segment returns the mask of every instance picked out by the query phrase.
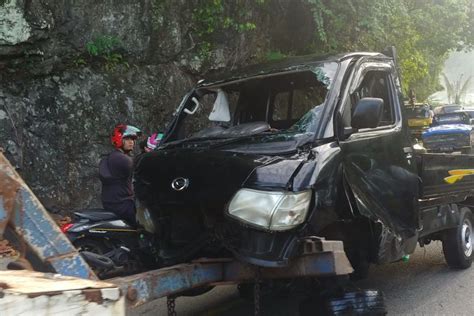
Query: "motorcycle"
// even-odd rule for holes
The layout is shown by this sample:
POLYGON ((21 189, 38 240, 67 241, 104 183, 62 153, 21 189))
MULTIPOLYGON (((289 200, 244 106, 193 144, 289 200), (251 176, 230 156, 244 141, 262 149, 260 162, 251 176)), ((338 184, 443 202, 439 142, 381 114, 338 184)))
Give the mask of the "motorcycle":
POLYGON ((102 209, 89 209, 74 212, 74 220, 70 223, 62 224, 61 229, 90 265, 99 278, 103 279, 115 276, 119 276, 128 275, 141 272, 147 269, 156 268, 160 266, 157 254, 157 250, 154 246, 154 235, 141 228, 141 226, 135 227, 118 217, 115 213, 106 211, 102 209))

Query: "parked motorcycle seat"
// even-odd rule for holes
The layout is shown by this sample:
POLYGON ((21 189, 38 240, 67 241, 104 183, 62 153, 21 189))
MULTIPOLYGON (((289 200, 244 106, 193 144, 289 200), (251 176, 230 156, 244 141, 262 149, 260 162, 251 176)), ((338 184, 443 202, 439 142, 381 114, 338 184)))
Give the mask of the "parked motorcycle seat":
POLYGON ((115 219, 119 219, 117 215, 115 213, 106 211, 104 210, 86 210, 88 211, 77 212, 73 213, 78 217, 81 218, 85 218, 94 221, 101 221, 115 219))

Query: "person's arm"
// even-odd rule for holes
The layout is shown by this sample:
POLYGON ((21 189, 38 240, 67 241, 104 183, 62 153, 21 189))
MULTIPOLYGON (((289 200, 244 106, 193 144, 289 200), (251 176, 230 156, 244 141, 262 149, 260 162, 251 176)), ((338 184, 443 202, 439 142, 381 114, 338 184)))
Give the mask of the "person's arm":
POLYGON ((124 154, 114 154, 109 157, 109 167, 111 172, 114 177, 121 178, 128 178, 132 172, 133 166, 133 162, 132 158, 124 154))

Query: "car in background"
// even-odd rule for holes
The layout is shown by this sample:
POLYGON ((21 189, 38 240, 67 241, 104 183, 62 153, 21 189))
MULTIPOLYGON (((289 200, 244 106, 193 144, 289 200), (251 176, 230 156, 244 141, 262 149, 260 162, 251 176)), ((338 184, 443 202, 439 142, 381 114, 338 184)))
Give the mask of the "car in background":
POLYGON ((422 133, 422 139, 424 147, 426 148, 428 152, 451 152, 460 151, 463 153, 471 153, 472 145, 474 141, 474 132, 470 122, 471 120, 469 114, 463 111, 458 111, 449 113, 435 115, 431 127, 422 133))
POLYGON ((463 110, 463 108, 461 105, 455 104, 447 104, 449 105, 445 105, 437 107, 434 109, 434 113, 435 115, 440 114, 445 114, 463 110))
POLYGON ((470 124, 473 125, 474 125, 474 108, 465 108, 461 111, 467 113, 470 117, 470 124))
POLYGON ((411 135, 416 138, 419 138, 424 130, 430 127, 432 123, 432 113, 428 104, 416 104, 412 106, 408 105, 405 106, 405 111, 408 122, 408 125, 411 135))

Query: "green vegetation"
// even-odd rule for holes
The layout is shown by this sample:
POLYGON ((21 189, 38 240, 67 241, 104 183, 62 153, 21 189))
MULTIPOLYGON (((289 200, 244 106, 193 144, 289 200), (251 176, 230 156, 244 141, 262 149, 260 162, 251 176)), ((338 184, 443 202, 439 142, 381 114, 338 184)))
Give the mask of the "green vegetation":
POLYGON ((166 10, 165 4, 163 0, 152 0, 150 4, 151 6, 152 16, 151 14, 152 20, 152 26, 154 31, 160 31, 161 28, 162 30, 163 18, 163 14, 165 14, 166 10))
MULTIPOLYGON (((204 60, 208 59, 212 50, 215 39, 218 33, 229 32, 235 34, 251 31, 256 29, 256 23, 249 20, 250 11, 238 6, 238 1, 230 5, 225 4, 223 0, 199 0, 196 8, 194 9, 192 18, 194 27, 194 33, 197 37, 197 45, 199 57, 204 60), (229 8, 233 10, 225 10, 229 8)), ((265 4, 265 0, 257 0, 257 5, 265 4)))
POLYGON ((113 36, 105 35, 101 35, 95 37, 85 45, 85 49, 87 53, 88 57, 80 56, 73 61, 74 65, 78 67, 87 65, 89 63, 94 61, 98 61, 102 63, 106 71, 111 71, 115 69, 118 65, 122 65, 128 68, 129 64, 124 57, 120 52, 118 52, 122 45, 120 41, 117 37, 113 36))
POLYGON ((118 38, 113 36, 102 35, 96 37, 91 41, 86 44, 86 49, 88 53, 92 56, 107 56, 109 55, 120 46, 120 42, 118 38))
MULTIPOLYGON (((216 43, 228 43, 241 34, 250 32, 262 26, 268 27, 266 18, 269 14, 276 21, 283 19, 288 12, 302 4, 305 8, 299 14, 309 14, 306 19, 291 14, 287 25, 302 29, 315 28, 311 39, 305 39, 305 45, 297 45, 295 40, 283 45, 277 40, 269 39, 269 43, 262 43, 266 49, 255 59, 274 60, 283 58, 287 56, 311 53, 322 54, 350 51, 382 51, 386 47, 394 45, 397 49, 399 66, 401 71, 402 85, 405 95, 411 88, 415 91, 419 101, 423 101, 434 92, 442 89, 440 78, 444 62, 451 51, 471 48, 474 43, 474 7, 471 0, 344 0, 337 1, 317 0, 303 0, 290 4, 283 0, 237 0, 233 1, 215 0, 197 0, 195 7, 192 11, 192 38, 198 57, 204 61, 208 59, 216 43), (308 23, 304 27, 299 23, 308 23)), ((290 37, 298 38, 298 33, 293 33, 290 37)))
POLYGON ((272 51, 268 52, 265 59, 268 61, 274 61, 283 59, 287 57, 288 56, 284 54, 279 51, 272 51))
POLYGON ((474 14, 470 0, 352 0, 331 1, 315 0, 305 0, 313 13, 315 29, 314 43, 308 43, 313 47, 317 47, 316 53, 338 52, 360 50, 381 51, 385 46, 393 45, 397 47, 403 83, 404 93, 414 88, 420 101, 425 99, 432 93, 442 88, 439 83, 439 77, 445 60, 451 50, 471 47, 474 42, 474 30, 472 18, 474 14))

